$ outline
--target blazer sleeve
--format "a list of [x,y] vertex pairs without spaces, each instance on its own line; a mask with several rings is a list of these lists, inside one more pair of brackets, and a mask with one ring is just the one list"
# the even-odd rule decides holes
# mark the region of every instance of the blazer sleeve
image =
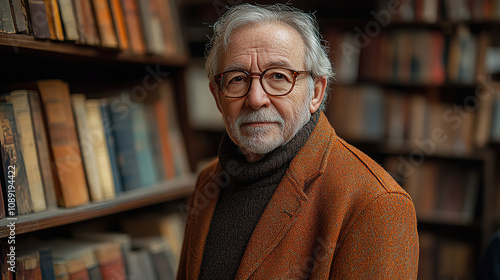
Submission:
[[406,195],[401,193],[384,193],[377,197],[363,209],[351,223],[346,233],[337,245],[338,252],[333,261],[330,279],[416,279],[417,277],[419,251],[418,246],[418,237],[415,210],[410,198]]

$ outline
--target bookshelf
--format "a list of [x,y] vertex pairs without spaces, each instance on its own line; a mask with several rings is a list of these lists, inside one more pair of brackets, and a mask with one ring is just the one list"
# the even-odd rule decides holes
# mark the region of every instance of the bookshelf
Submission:
[[[48,23],[45,35],[35,30],[36,23],[31,19],[29,11],[35,11],[32,5],[45,2],[15,1],[30,6],[25,12],[26,30],[13,32],[0,28],[0,58],[3,67],[0,72],[0,103],[10,105],[15,94],[27,95],[34,142],[38,152],[41,148],[39,130],[42,126],[47,143],[44,168],[39,164],[46,207],[26,214],[19,213],[12,217],[6,213],[0,220],[0,279],[11,279],[16,276],[6,271],[7,242],[12,235],[8,225],[15,220],[15,237],[18,241],[16,251],[18,268],[25,268],[25,277],[34,279],[41,269],[43,263],[29,271],[25,266],[32,251],[46,243],[56,248],[55,238],[76,239],[68,243],[81,239],[104,238],[101,243],[113,243],[116,234],[122,247],[121,263],[101,274],[102,279],[111,279],[112,275],[125,275],[125,261],[134,258],[148,258],[153,240],[143,240],[140,245],[134,243],[134,253],[130,242],[137,240],[114,223],[102,222],[110,218],[124,219],[149,212],[155,207],[164,209],[152,214],[162,216],[150,224],[152,228],[161,224],[163,237],[155,241],[156,254],[164,254],[156,267],[150,264],[148,268],[171,268],[170,273],[175,271],[175,258],[181,245],[182,211],[179,207],[189,196],[195,187],[196,175],[192,171],[185,133],[189,131],[184,120],[184,73],[191,56],[186,49],[176,4],[173,0],[66,1],[44,1],[53,5],[71,5],[60,9],[62,31]],[[97,232],[87,232],[89,236],[75,238],[68,230],[79,225],[104,231],[103,236],[96,237]],[[15,152],[24,149],[26,123],[20,124],[17,117],[8,120],[13,131],[14,123],[18,132],[23,131],[21,139],[15,131],[12,137],[24,145]],[[51,184],[57,199],[49,202],[43,168],[57,184]],[[63,158],[56,146],[57,136],[73,140],[73,147],[66,146]],[[70,265],[56,258],[47,260],[41,257],[43,247],[38,253],[41,261],[54,261],[55,276],[59,271],[55,267],[69,269]],[[67,201],[67,196],[73,189],[81,189],[75,206]],[[70,122],[73,131],[59,132],[52,126]],[[136,265],[128,276],[138,278],[144,271]],[[102,25],[102,8],[108,9],[107,27]],[[41,239],[31,248],[23,247],[23,243],[33,239]],[[78,13],[83,4],[91,8],[83,18]],[[40,153],[30,153],[22,157],[42,160]],[[72,251],[69,260],[77,261],[80,257],[79,252]],[[43,83],[59,84],[44,92]],[[2,176],[2,192],[6,198],[7,184]],[[67,88],[58,93],[65,101],[54,99],[57,89]],[[46,12],[49,18],[57,18],[50,10]],[[86,20],[75,28],[72,22]],[[32,182],[29,175],[34,173],[26,172],[27,181]],[[76,165],[82,173],[71,171]],[[18,155],[13,162],[19,167]],[[162,26],[151,26],[154,20]],[[24,186],[31,191],[32,183]],[[75,9],[74,17],[68,10]],[[88,248],[100,247],[93,243]],[[32,200],[41,196],[30,195]],[[5,123],[7,115],[1,114]]]
[[[110,201],[94,202],[81,206],[72,208],[57,208],[27,215],[21,215],[16,217],[16,234],[32,233],[40,230],[52,228],[88,220],[135,209],[185,198],[190,195],[194,188],[196,175],[187,175],[176,179],[146,188],[129,191],[118,197]],[[8,237],[10,232],[6,226],[11,222],[5,217],[0,220],[0,238]]]

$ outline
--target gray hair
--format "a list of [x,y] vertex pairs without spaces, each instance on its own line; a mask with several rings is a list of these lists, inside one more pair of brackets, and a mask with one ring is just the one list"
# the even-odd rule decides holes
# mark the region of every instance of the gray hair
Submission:
[[[312,14],[308,14],[287,4],[259,5],[241,4],[231,8],[213,25],[214,33],[207,48],[205,67],[206,72],[213,83],[213,76],[217,74],[220,55],[226,50],[230,42],[232,33],[237,29],[244,26],[270,22],[277,22],[286,24],[295,29],[301,36],[304,42],[306,51],[305,56],[305,60],[306,68],[312,73],[312,77],[326,77],[329,85],[334,75],[331,63],[328,56],[329,49],[326,45],[322,44],[322,40],[317,22]],[[327,85],[321,109],[324,110],[329,90]]]

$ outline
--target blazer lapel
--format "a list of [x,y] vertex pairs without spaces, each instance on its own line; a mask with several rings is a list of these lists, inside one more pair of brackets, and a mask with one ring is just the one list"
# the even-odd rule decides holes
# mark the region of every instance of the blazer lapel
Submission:
[[301,209],[307,201],[307,197],[304,192],[312,181],[323,173],[326,165],[325,163],[328,156],[324,151],[328,151],[327,146],[331,144],[331,137],[335,135],[334,131],[323,112],[321,112],[320,118],[315,128],[306,143],[292,161],[289,168],[272,197],[252,234],[241,262],[235,279],[248,279],[270,253],[274,250],[297,219]]
[[255,270],[265,259],[279,243],[296,219],[304,202],[308,199],[303,193],[298,191],[293,187],[291,182],[285,175],[268,204],[265,210],[252,234],[241,262],[235,279],[248,279]]
[[[190,241],[187,245],[187,264],[186,279],[198,279],[201,267],[203,253],[211,221],[218,199],[218,192],[217,197],[213,197],[213,187],[221,187],[213,183],[215,182],[210,180],[203,183],[204,187],[197,192],[194,198],[195,200],[193,204],[193,210],[189,217],[190,227],[190,231],[188,240]],[[220,171],[218,167],[212,174],[216,174]]]

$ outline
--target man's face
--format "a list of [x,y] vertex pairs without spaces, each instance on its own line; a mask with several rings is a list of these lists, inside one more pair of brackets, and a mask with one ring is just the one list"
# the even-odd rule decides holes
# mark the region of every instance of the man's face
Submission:
[[[217,87],[211,84],[211,88],[223,117],[227,131],[232,140],[241,148],[249,160],[257,160],[267,153],[291,140],[300,128],[308,121],[313,110],[311,106],[311,95],[308,91],[308,75],[300,75],[291,93],[285,96],[270,96],[263,89],[258,78],[253,78],[251,86],[247,95],[241,98],[227,98],[221,95]],[[260,73],[271,67],[281,67],[300,71],[306,70],[304,57],[305,47],[300,34],[291,27],[276,23],[269,23],[263,25],[242,27],[233,33],[230,44],[220,59],[219,72],[231,70],[243,70],[249,72]],[[310,91],[315,89],[309,87]]]

